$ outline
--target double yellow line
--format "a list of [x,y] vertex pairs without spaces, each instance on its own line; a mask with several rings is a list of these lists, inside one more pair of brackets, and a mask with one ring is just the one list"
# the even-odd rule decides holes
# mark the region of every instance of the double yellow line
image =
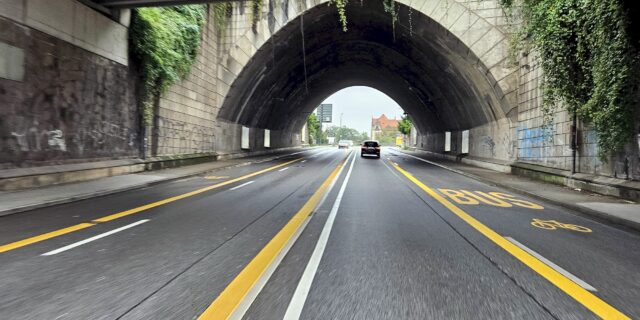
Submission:
[[61,229],[39,235],[25,239],[0,246],[0,253],[9,251],[46,240],[93,226],[99,223],[107,222],[153,208],[173,202],[190,197],[237,182],[243,180],[286,166],[295,162],[302,160],[304,158],[299,158],[242,176],[183,194],[158,201],[124,211],[105,216],[91,221],[87,223],[82,223]]
[[547,280],[598,316],[604,319],[622,319],[626,320],[630,318],[618,310],[547,265],[519,247],[515,245],[467,213],[427,186],[396,164],[392,163],[393,167],[430,196],[436,200],[476,230]]

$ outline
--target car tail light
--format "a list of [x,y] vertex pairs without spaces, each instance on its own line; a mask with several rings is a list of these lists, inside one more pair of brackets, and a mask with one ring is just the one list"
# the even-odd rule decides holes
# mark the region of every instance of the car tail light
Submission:
[[374,148],[377,150],[380,150],[380,147],[378,146]]

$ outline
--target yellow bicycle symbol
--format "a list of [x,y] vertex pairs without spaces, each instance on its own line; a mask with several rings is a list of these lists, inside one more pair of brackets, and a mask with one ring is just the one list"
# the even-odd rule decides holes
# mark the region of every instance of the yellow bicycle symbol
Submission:
[[549,230],[555,230],[558,228],[571,230],[573,231],[589,233],[593,231],[589,228],[572,224],[567,224],[559,222],[555,220],[550,220],[532,219],[531,225],[542,229]]

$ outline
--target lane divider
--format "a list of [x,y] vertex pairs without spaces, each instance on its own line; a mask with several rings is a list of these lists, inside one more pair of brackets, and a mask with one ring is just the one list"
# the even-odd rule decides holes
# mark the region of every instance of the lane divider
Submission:
[[9,251],[56,237],[80,230],[93,226],[97,224],[107,222],[137,213],[153,208],[193,196],[250,178],[294,163],[303,159],[302,157],[279,164],[242,176],[199,189],[183,194],[165,199],[127,210],[92,220],[90,223],[83,223],[57,230],[14,242],[0,246],[0,253]]
[[324,254],[327,243],[344,194],[352,173],[354,167],[356,156],[355,152],[343,181],[328,217],[322,230],[317,243],[297,286],[282,320],[298,320],[300,317],[322,258]]
[[231,191],[239,189],[243,187],[251,184],[255,182],[256,181],[252,180],[231,188],[229,190]]
[[414,176],[393,162],[393,167],[408,179],[477,231],[520,261],[595,314],[603,319],[619,319],[630,320],[630,318],[601,299],[585,289],[513,243],[471,216],[435,191],[418,180]]
[[74,248],[94,241],[108,236],[125,230],[150,221],[149,219],[144,219],[134,223],[112,230],[89,238],[60,248],[55,250],[50,251],[46,253],[42,254],[42,256],[48,256],[57,254]]
[[198,318],[200,320],[241,319],[253,300],[270,276],[263,276],[268,272],[273,272],[288,250],[293,244],[308,221],[309,217],[326,196],[330,189],[334,184],[343,168],[346,160],[350,157],[346,156],[337,166],[307,201],[303,206],[245,267],[229,284]]
[[511,242],[543,262],[551,267],[566,277],[570,279],[585,289],[594,292],[598,291],[594,287],[584,281],[563,268],[557,265],[540,254],[533,250],[527,247],[515,239],[511,237],[505,236],[505,238]]
[[12,250],[32,244],[46,240],[66,234],[87,228],[91,227],[95,225],[94,223],[83,223],[54,231],[36,236],[4,245],[0,247],[0,253]]

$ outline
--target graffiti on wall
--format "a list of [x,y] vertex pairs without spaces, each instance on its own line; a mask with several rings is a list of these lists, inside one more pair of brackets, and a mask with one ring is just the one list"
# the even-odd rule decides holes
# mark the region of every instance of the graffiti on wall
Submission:
[[553,146],[553,141],[554,131],[552,126],[529,128],[523,126],[519,126],[517,131],[519,140],[518,157],[521,158],[539,158],[549,156],[547,153],[549,149],[544,147]]
[[25,48],[25,58],[28,64],[23,82],[0,80],[0,155],[0,167],[5,168],[60,163],[69,160],[129,157],[138,155],[139,124],[135,96],[135,76],[124,66],[44,34],[34,37],[28,28],[9,24],[13,31],[0,35],[0,42],[8,34],[18,34],[19,47]]
[[168,153],[190,153],[209,152],[214,150],[214,136],[209,128],[174,119],[160,118],[158,123],[160,131],[159,134],[162,139],[159,146],[162,149],[167,150]]
[[67,151],[66,143],[63,131],[59,129],[51,130],[40,130],[36,127],[30,127],[29,129],[20,131],[18,132],[12,131],[11,135],[15,140],[15,144],[19,150],[27,152],[29,151],[54,150]]

